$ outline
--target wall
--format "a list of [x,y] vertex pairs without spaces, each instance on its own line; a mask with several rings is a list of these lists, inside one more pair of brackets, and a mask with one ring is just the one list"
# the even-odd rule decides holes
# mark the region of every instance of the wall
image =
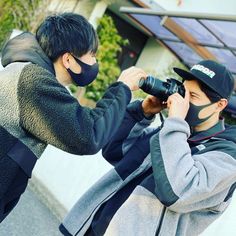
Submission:
[[70,154],[62,151],[50,145],[49,145],[37,163],[33,171],[33,177],[31,183],[31,187],[40,194],[50,209],[61,219],[62,219],[64,215],[73,205],[83,193],[105,173],[111,168],[111,165],[102,158],[101,152],[92,156],[79,156]]
[[144,69],[144,70],[152,75],[160,76],[161,77],[163,72],[165,71],[174,60],[176,60],[175,56],[168,50],[164,47],[159,44],[154,38],[149,38],[144,48],[143,49],[141,54],[136,64],[136,66]]

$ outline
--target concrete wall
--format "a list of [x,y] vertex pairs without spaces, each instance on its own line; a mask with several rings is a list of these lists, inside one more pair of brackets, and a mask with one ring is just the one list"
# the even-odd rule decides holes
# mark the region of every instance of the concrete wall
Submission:
[[159,44],[156,39],[152,38],[149,38],[145,46],[142,51],[136,64],[136,66],[142,68],[151,75],[161,77],[164,71],[166,71],[170,64],[175,60],[177,60],[175,56],[168,50],[164,47]]
[[82,15],[86,18],[89,19],[91,23],[95,25],[96,24],[96,20],[95,18],[102,16],[107,6],[107,3],[102,1],[97,2],[92,0],[52,0],[49,5],[48,10],[51,12],[66,12],[71,11]]
[[[46,202],[52,210],[61,219],[64,215],[73,205],[83,193],[105,173],[111,168],[111,165],[104,160],[100,152],[98,154],[91,156],[78,156],[67,153],[60,150],[50,145],[46,149],[42,156],[38,161],[33,171],[33,177],[31,183],[36,192],[41,192],[40,194],[44,198]],[[55,206],[54,201],[58,202]]]

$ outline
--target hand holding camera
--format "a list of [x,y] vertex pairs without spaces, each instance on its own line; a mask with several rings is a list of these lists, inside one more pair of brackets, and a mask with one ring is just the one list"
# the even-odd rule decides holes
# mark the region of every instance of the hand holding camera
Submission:
[[138,90],[139,88],[138,84],[140,79],[140,78],[144,77],[144,78],[148,75],[141,69],[133,66],[123,71],[122,72],[118,79],[118,81],[120,81],[127,85],[130,89],[132,91]]
[[186,88],[185,91],[185,96],[183,97],[179,94],[177,93],[173,94],[168,98],[167,103],[168,113],[168,117],[175,117],[185,119],[186,116],[188,112],[189,108],[189,92]]
[[[189,98],[184,99],[186,91],[184,85],[179,81],[175,79],[171,78],[164,82],[158,79],[151,76],[147,76],[147,78],[141,78],[139,82],[139,87],[145,92],[152,95],[147,96],[144,100],[142,104],[143,111],[146,117],[158,113],[162,110],[167,107],[169,110],[169,117],[172,116],[181,117],[185,118],[187,113],[188,109]],[[188,101],[184,103],[185,100],[188,100]]]
[[144,115],[147,117],[151,116],[158,113],[162,110],[166,108],[166,102],[161,101],[161,100],[154,96],[150,95],[149,95],[143,100],[142,105],[142,107]]

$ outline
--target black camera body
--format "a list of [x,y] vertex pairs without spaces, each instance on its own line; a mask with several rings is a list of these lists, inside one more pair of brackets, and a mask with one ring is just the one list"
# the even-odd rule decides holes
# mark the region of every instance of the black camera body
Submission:
[[167,101],[168,97],[173,94],[177,92],[178,93],[182,96],[184,97],[185,95],[185,89],[182,82],[179,81],[175,79],[171,78],[166,81],[162,81],[158,79],[148,75],[146,79],[142,78],[140,79],[139,84],[139,89],[140,87],[143,91],[156,97],[162,101]]

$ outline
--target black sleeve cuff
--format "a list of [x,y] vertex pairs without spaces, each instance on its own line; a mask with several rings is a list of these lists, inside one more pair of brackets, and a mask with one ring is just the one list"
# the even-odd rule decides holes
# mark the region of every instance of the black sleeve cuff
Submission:
[[109,88],[113,87],[117,87],[115,86],[119,87],[123,87],[126,95],[127,95],[128,102],[129,100],[130,102],[132,95],[130,88],[124,83],[120,81],[117,81],[115,82],[109,86]]
[[151,120],[152,120],[155,115],[148,117],[145,116],[142,108],[142,101],[138,100],[137,100],[133,102],[128,105],[127,110],[127,111],[132,117],[134,119],[137,121],[140,121],[144,119]]

